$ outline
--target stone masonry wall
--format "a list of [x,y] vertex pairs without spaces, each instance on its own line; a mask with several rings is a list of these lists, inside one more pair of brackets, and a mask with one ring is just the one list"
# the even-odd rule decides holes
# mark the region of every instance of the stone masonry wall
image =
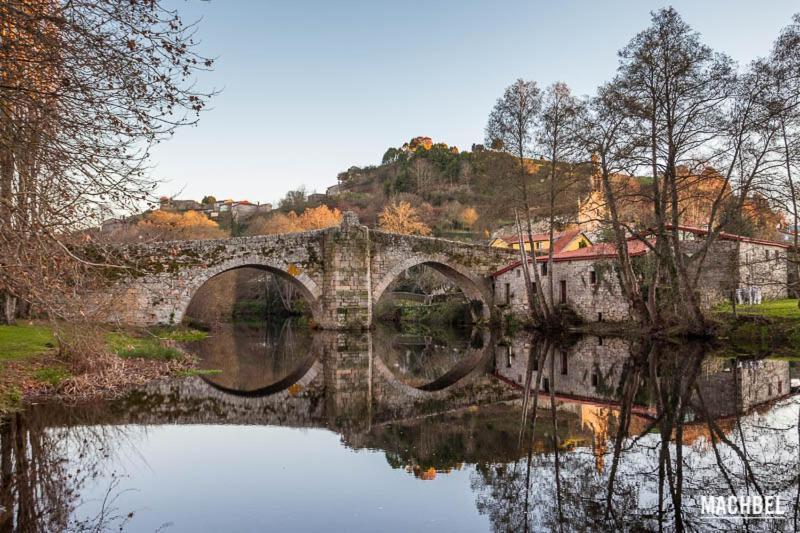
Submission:
[[788,265],[787,248],[780,246],[773,246],[755,243],[741,242],[739,249],[739,257],[740,263],[738,281],[740,287],[754,286],[760,288],[764,299],[780,299],[788,297]]
[[[598,321],[602,313],[602,321],[622,321],[630,319],[630,309],[619,282],[613,261],[606,259],[594,261],[559,261],[552,264],[552,271],[540,277],[545,295],[549,302],[549,277],[553,276],[554,290],[554,297],[557,303],[561,301],[561,281],[566,281],[566,303],[585,321]],[[522,269],[518,267],[497,276],[494,283],[495,302],[502,310],[506,310],[519,317],[529,316],[526,290]],[[537,263],[538,272],[542,273],[542,263]],[[593,271],[595,282],[591,283]]]

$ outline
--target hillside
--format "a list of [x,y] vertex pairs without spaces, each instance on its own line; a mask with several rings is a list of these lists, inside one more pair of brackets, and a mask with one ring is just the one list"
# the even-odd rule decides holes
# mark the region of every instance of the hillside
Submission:
[[[338,175],[336,184],[328,188],[326,194],[312,194],[307,197],[304,205],[298,205],[298,191],[290,192],[281,204],[283,210],[297,210],[322,204],[341,210],[355,210],[363,223],[374,227],[378,225],[378,215],[385,205],[392,201],[407,201],[417,209],[422,219],[432,230],[432,235],[456,239],[485,240],[494,229],[513,221],[513,208],[520,205],[516,171],[516,160],[505,153],[488,150],[479,145],[473,145],[471,151],[462,151],[443,143],[432,143],[428,137],[418,137],[398,148],[389,148],[385,153],[379,166],[352,167]],[[576,175],[584,174],[563,197],[558,209],[570,218],[577,216],[578,197],[586,194],[590,183],[588,168],[576,169]],[[541,162],[529,160],[531,195],[539,212],[544,212],[544,195],[536,189],[543,189],[543,176]]]

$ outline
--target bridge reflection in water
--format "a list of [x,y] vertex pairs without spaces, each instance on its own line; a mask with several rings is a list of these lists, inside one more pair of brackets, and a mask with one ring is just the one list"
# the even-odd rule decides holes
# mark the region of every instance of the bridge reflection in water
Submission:
[[[386,328],[364,333],[314,332],[286,323],[263,327],[222,327],[201,343],[189,345],[210,372],[198,377],[151,384],[116,402],[79,406],[35,405],[4,423],[0,437],[4,481],[0,504],[16,512],[0,515],[5,530],[24,530],[23,518],[50,531],[77,517],[93,524],[96,509],[104,490],[117,491],[116,507],[141,506],[138,530],[174,521],[179,530],[223,524],[232,531],[265,527],[317,530],[327,523],[337,529],[385,530],[438,529],[444,519],[461,529],[511,531],[537,530],[682,529],[739,528],[744,522],[735,518],[710,522],[700,514],[699,497],[754,491],[782,497],[787,513],[776,530],[794,530],[800,466],[798,436],[800,406],[791,386],[797,371],[787,360],[744,361],[718,357],[695,345],[679,347],[586,337],[559,343],[529,334],[500,338],[486,330],[400,332]],[[165,496],[163,485],[174,485],[198,506],[157,505]],[[304,521],[290,520],[286,511],[302,502],[318,511]],[[450,479],[411,491],[390,473],[400,470],[405,481]],[[257,491],[217,486],[232,470],[238,473],[234,483]],[[241,508],[236,516],[220,516],[215,501]],[[157,464],[158,485],[148,484],[150,465]],[[252,430],[252,425],[271,429],[265,442]],[[130,468],[130,457],[140,455],[147,467]],[[127,485],[110,473],[121,470],[131,477]],[[125,488],[140,489],[138,499],[126,496]],[[21,461],[20,443],[29,448]],[[281,502],[274,509],[263,501]],[[378,453],[383,461],[366,460]],[[331,430],[340,441],[328,440]]]

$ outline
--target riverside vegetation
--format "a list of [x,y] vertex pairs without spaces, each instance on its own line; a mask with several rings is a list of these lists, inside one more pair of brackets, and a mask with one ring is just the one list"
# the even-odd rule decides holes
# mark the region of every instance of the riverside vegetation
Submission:
[[[10,326],[0,326],[0,414],[19,408],[23,401],[46,396],[71,401],[110,397],[125,392],[132,386],[139,385],[160,377],[189,374],[195,367],[195,359],[178,346],[182,343],[199,341],[208,336],[207,332],[186,328],[134,329],[115,330],[104,328],[83,328],[71,332],[68,324],[32,321]],[[81,339],[70,339],[69,335],[78,335]]]

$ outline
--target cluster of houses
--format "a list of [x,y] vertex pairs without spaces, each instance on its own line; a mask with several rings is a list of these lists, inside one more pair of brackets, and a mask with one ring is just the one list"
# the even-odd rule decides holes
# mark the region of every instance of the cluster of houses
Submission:
[[[593,243],[582,230],[555,232],[553,240],[553,263],[548,263],[550,237],[548,233],[539,233],[523,240],[525,250],[529,252],[528,266],[539,270],[539,279],[546,298],[550,299],[549,288],[552,279],[554,303],[567,305],[582,319],[588,322],[625,321],[631,317],[631,310],[620,283],[616,270],[618,262],[616,248],[610,243]],[[787,298],[789,294],[788,244],[757,239],[722,232],[709,250],[699,274],[699,296],[703,306],[709,308],[737,297],[740,303],[754,303],[756,294],[758,301]],[[492,273],[495,302],[521,318],[529,316],[528,302],[521,260]],[[680,225],[678,231],[685,254],[689,256],[697,250],[706,236],[706,229]],[[642,269],[646,268],[648,258],[652,252],[645,242],[631,238],[628,242],[628,253]],[[515,237],[498,237],[489,242],[493,246],[519,250],[519,239]]]
[[[246,200],[235,201],[231,199],[219,200],[211,198],[212,201],[204,202],[188,199],[175,199],[167,197],[161,197],[159,203],[159,210],[169,212],[184,213],[193,211],[202,213],[210,219],[221,222],[223,220],[232,221],[237,223],[242,222],[255,215],[272,211],[272,203],[253,203]],[[143,215],[136,215],[125,219],[113,218],[103,221],[101,228],[102,233],[113,233],[136,223],[141,219]]]
[[162,211],[173,211],[178,212],[197,211],[205,213],[209,218],[214,219],[219,218],[221,214],[229,213],[233,220],[239,222],[258,214],[271,212],[272,208],[272,204],[268,203],[253,203],[247,200],[243,200],[235,201],[231,199],[219,200],[214,200],[205,204],[194,200],[180,200],[167,197],[161,197],[159,207]]

